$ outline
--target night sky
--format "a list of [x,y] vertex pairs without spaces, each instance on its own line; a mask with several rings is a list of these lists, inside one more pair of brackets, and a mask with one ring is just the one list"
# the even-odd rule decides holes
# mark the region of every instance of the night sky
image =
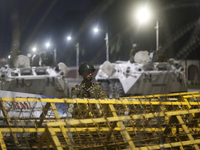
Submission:
[[[80,62],[89,61],[95,64],[100,64],[104,62],[106,58],[105,35],[105,31],[108,31],[109,35],[110,61],[113,62],[117,60],[128,60],[130,51],[132,47],[133,43],[139,43],[141,50],[155,51],[156,47],[156,32],[155,27],[157,19],[160,23],[159,34],[159,40],[162,44],[167,52],[169,58],[173,57],[177,59],[199,59],[200,55],[200,42],[199,38],[200,28],[200,22],[199,18],[200,12],[200,0],[111,0],[0,0],[0,58],[7,57],[11,50],[17,50],[26,55],[33,52],[31,50],[35,45],[39,53],[40,52],[45,51],[45,43],[50,42],[50,48],[47,50],[52,51],[56,48],[57,52],[57,58],[58,62],[64,62],[68,66],[76,66],[76,44],[79,43],[80,47]],[[137,20],[134,17],[135,11],[139,5],[148,5],[153,11],[154,18],[147,24],[139,24]],[[97,26],[102,30],[97,34],[93,34],[93,28]],[[72,37],[72,41],[67,41],[66,37],[70,35]]]

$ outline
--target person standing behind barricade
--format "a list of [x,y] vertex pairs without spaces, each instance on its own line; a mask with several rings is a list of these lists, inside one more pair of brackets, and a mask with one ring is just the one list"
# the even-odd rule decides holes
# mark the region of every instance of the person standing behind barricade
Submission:
[[[78,69],[79,74],[83,77],[82,83],[79,85],[77,84],[72,87],[71,92],[71,97],[74,98],[93,98],[98,99],[103,98],[107,98],[106,94],[105,93],[102,89],[102,88],[98,82],[94,83],[92,83],[93,74],[95,70],[94,66],[89,62],[83,62],[79,67],[79,71]],[[78,117],[88,116],[89,114],[88,109],[87,111],[88,105],[84,104],[79,104],[77,105],[75,104],[74,108],[69,109],[72,111],[73,117]],[[99,104],[95,104],[96,108],[95,109],[99,110],[99,113],[101,113],[100,109],[100,105]],[[75,110],[78,108],[79,108],[79,110]],[[79,111],[80,110],[82,111]]]
[[83,77],[82,83],[79,85],[77,84],[72,87],[71,92],[71,97],[74,98],[93,98],[97,99],[102,98],[107,98],[106,94],[105,93],[101,87],[101,86],[98,82],[94,83],[92,83],[93,74],[95,70],[94,66],[89,62],[83,62],[79,67],[79,71],[78,69],[79,74]]

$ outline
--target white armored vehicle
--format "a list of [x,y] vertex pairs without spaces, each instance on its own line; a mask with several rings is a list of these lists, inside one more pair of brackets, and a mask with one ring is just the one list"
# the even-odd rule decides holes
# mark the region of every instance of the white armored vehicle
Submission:
[[29,58],[23,55],[18,55],[12,60],[14,65],[12,68],[8,66],[2,67],[0,70],[0,90],[5,91],[21,92],[26,93],[36,94],[50,96],[62,98],[65,97],[69,97],[69,93],[68,84],[64,77],[69,70],[64,63],[59,63],[56,69],[53,68],[49,66],[30,66],[30,62]]
[[180,65],[173,59],[171,59],[167,62],[150,62],[150,57],[147,51],[140,51],[135,54],[134,58],[135,62],[133,64],[129,61],[117,61],[114,63],[110,63],[109,61],[105,61],[100,67],[98,72],[95,78],[97,81],[101,83],[103,89],[109,98],[117,98],[123,96],[132,96],[145,95],[160,94],[164,94],[178,92],[183,92],[187,91],[186,80],[184,72],[184,68]]
[[[38,61],[42,61],[38,58],[34,60],[34,66],[30,66],[30,59],[23,55],[13,56],[12,62],[12,66],[11,64],[1,68],[0,71],[0,97],[22,97],[31,98],[29,97],[38,98],[65,98],[69,97],[69,92],[68,83],[65,77],[69,70],[67,66],[63,63],[60,63],[54,68],[50,66],[45,66],[45,63],[48,64],[49,60],[45,57],[43,57],[46,62],[40,62]],[[37,118],[41,118],[43,111],[42,109],[49,105],[45,102],[23,102],[13,101],[11,102],[9,101],[4,103],[6,108],[7,113],[15,125],[33,125],[33,122],[29,121],[24,123],[18,122],[19,118],[29,119],[30,117]],[[65,116],[71,117],[72,115],[67,111],[66,106],[59,103],[55,103],[60,116]],[[49,109],[45,115],[48,117],[55,117],[52,109]],[[5,118],[4,110],[0,109],[0,118]],[[5,132],[3,137],[8,137],[12,134],[9,132]],[[0,125],[4,125],[5,121],[3,119],[0,121]],[[16,134],[17,137],[23,136],[20,134]],[[66,111],[61,110],[64,107]],[[4,107],[0,103],[1,108]],[[44,65],[38,65],[42,63]]]

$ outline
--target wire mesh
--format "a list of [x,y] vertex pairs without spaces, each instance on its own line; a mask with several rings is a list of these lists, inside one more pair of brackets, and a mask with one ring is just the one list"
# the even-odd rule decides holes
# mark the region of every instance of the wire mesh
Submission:
[[113,99],[57,99],[39,98],[1,98],[0,109],[0,127],[1,125],[0,131],[1,149],[76,149],[128,149],[136,149],[140,150],[151,149],[161,149],[165,150],[182,149],[199,149],[200,143],[200,107],[200,96],[199,92],[189,92],[185,93],[177,93],[161,95],[154,95]]

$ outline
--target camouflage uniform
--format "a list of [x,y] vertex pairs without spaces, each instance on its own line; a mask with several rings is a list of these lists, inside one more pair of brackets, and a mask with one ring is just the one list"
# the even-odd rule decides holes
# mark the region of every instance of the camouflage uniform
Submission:
[[96,98],[94,99],[103,98],[107,98],[106,94],[105,93],[102,89],[99,83],[98,82],[94,83],[91,83],[93,84],[89,87],[91,88],[86,88],[85,83],[83,82],[79,85],[77,84],[72,87],[71,92],[71,97],[74,98]]
[[[71,97],[74,98],[93,98],[97,99],[102,98],[107,98],[106,94],[105,94],[100,85],[98,82],[94,83],[88,88],[87,89],[84,82],[83,82],[79,85],[77,84],[72,87],[71,92]],[[73,117],[82,118],[82,116],[89,116],[89,114],[88,109],[87,111],[88,105],[86,104],[75,104],[73,110],[72,115]],[[100,108],[100,105],[98,104],[91,104],[92,108],[96,109],[96,110]],[[80,108],[77,110],[75,109]],[[80,110],[81,108],[81,112]]]
[[133,63],[135,62],[134,57],[136,53],[140,51],[139,44],[135,44],[137,43],[133,44],[133,48],[130,52],[130,62]]
[[163,49],[159,49],[161,50],[156,50],[156,51],[153,56],[152,61],[153,62],[167,62],[167,60],[168,60],[166,51]]
[[140,50],[132,49],[130,52],[130,62],[133,63],[135,62],[134,58],[135,54]]

